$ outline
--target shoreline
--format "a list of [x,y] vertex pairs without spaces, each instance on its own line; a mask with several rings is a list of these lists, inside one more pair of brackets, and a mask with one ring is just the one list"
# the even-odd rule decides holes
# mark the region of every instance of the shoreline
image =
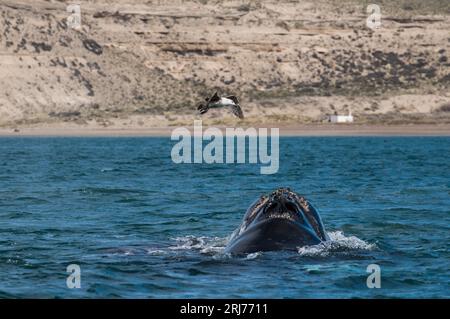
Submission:
[[[383,136],[450,136],[450,124],[421,125],[417,124],[401,125],[336,124],[306,124],[302,125],[271,125],[263,126],[268,128],[268,134],[270,134],[270,128],[279,127],[280,136]],[[19,128],[17,132],[12,128],[0,128],[0,137],[108,137],[170,137],[173,130],[179,127],[175,127],[129,128],[114,128],[92,127],[37,127]],[[192,133],[194,127],[184,126],[189,129]],[[218,127],[224,132],[225,127]],[[203,126],[203,131],[209,127]],[[249,127],[241,127],[245,129]]]

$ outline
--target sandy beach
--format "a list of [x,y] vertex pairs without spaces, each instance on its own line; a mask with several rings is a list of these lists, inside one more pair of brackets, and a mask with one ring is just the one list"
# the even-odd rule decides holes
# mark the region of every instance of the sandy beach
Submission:
[[[287,136],[450,136],[450,124],[438,125],[374,125],[324,124],[322,125],[291,125],[282,127],[273,125],[271,126],[263,126],[269,129],[278,127],[281,136]],[[125,137],[129,136],[168,137],[176,127],[129,128],[60,127],[33,127],[35,128],[7,129],[0,129],[0,137],[19,137],[56,136],[67,137],[74,136],[97,137]],[[193,127],[183,126],[191,131]],[[226,127],[219,127],[223,132]],[[202,128],[205,130],[207,126]]]

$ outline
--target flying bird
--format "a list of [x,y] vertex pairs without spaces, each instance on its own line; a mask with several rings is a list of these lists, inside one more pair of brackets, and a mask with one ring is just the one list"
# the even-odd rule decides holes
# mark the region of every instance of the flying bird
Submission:
[[236,96],[232,96],[220,97],[216,92],[211,98],[205,98],[206,104],[200,104],[198,107],[200,114],[204,114],[210,109],[224,107],[230,108],[233,114],[243,120],[244,116],[241,107],[240,107],[238,98]]

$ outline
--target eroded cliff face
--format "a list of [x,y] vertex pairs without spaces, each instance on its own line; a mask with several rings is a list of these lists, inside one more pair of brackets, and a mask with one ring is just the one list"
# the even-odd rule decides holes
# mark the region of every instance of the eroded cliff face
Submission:
[[[344,5],[323,1],[201,1],[155,1],[151,2],[127,1],[80,2],[81,27],[73,29],[67,22],[66,3],[58,1],[0,1],[0,126],[68,121],[81,124],[95,121],[106,125],[129,118],[154,118],[150,125],[170,125],[194,117],[196,103],[215,90],[240,96],[249,123],[267,121],[321,122],[330,113],[352,110],[359,121],[449,121],[450,97],[450,17],[445,6],[440,15],[415,10],[411,8],[389,9],[382,17],[382,27],[374,32],[366,26],[365,2],[361,1],[346,1]],[[208,117],[215,119],[218,113],[208,113]]]

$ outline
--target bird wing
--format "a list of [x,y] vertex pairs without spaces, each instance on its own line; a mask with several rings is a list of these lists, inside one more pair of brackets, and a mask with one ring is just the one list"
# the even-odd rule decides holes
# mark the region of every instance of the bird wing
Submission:
[[239,104],[235,104],[231,106],[231,109],[233,114],[241,119],[245,118],[244,117],[242,110]]
[[199,104],[197,108],[197,109],[201,115],[202,114],[203,114],[207,112],[209,108],[208,105],[203,104]]
[[231,96],[227,96],[226,98],[231,100],[236,104],[238,105],[239,103],[239,101],[237,97],[232,95]]
[[202,104],[202,103],[197,106],[197,110],[201,113],[199,114],[203,114],[207,112],[211,103],[215,103],[219,101],[220,101],[220,97],[218,95],[216,91],[213,96],[209,98],[205,98],[206,104]]
[[218,95],[216,91],[215,94],[210,98],[208,103],[215,103],[220,101],[220,97]]

